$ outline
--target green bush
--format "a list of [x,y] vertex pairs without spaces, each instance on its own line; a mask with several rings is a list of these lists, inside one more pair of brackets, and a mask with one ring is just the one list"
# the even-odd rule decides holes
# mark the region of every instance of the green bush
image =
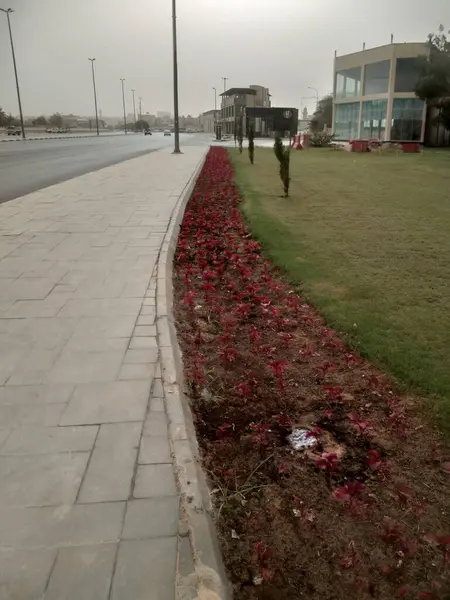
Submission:
[[310,139],[310,146],[315,147],[330,147],[334,139],[334,135],[321,131],[322,132],[317,132],[312,135]]

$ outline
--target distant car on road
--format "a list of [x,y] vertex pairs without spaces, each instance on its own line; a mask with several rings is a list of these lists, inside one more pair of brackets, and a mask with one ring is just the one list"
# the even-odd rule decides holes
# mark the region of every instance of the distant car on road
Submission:
[[20,136],[21,134],[21,130],[14,126],[10,126],[8,127],[7,128],[7,135],[10,136]]
[[169,130],[165,130],[164,132],[164,136],[171,136],[171,131]]
[[152,132],[148,129],[144,131],[144,135],[152,135]]

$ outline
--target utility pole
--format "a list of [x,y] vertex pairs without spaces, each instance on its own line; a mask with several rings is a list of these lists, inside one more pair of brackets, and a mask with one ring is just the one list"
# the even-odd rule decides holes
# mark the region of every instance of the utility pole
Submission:
[[19,109],[20,118],[22,134],[22,138],[25,139],[25,133],[23,115],[20,93],[19,84],[15,54],[14,46],[11,27],[10,18],[10,14],[14,11],[10,8],[6,9],[0,8],[0,10],[6,14],[7,18],[10,40],[13,62],[15,77],[17,93]]
[[316,110],[318,107],[319,99],[319,95],[318,91],[315,87],[309,86],[308,85],[308,89],[314,90],[316,93]]
[[135,89],[132,89],[133,103],[133,108],[134,120],[135,132],[136,130],[136,115],[135,98]]
[[120,78],[120,79],[122,86],[122,97],[123,103],[124,123],[124,129],[126,135],[127,133],[127,128],[126,113],[125,98],[124,87],[124,83],[125,79],[124,78]]
[[[225,118],[225,95],[222,96],[223,99],[222,102],[222,117],[223,125],[222,130],[223,128],[223,134],[227,133],[226,129]],[[223,83],[223,87],[224,95],[226,91],[226,83],[228,79],[227,77],[222,77]]]
[[142,97],[140,97],[138,98],[139,102],[139,120],[143,119],[142,118]]
[[177,37],[176,14],[176,0],[172,0],[172,20],[173,54],[173,84],[174,88],[173,92],[174,100],[174,149],[173,153],[177,154],[181,153],[179,139],[179,122],[178,99],[178,72],[177,49]]
[[95,77],[94,64],[95,58],[89,58],[87,59],[91,62],[92,70],[93,88],[94,98],[95,108],[96,124],[97,136],[99,136],[99,127],[98,112],[97,105],[96,84]]

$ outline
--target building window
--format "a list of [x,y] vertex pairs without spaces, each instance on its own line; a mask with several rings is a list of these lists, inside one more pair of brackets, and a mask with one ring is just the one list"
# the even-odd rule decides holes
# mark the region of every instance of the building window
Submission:
[[396,66],[395,92],[399,93],[414,92],[415,88],[420,76],[420,59],[416,58],[398,58]]
[[408,99],[394,99],[393,104],[391,138],[394,141],[420,141],[421,136],[424,102],[416,98]]
[[335,110],[334,133],[337,139],[353,139],[358,136],[359,114],[359,103],[345,103],[343,104],[335,104]]
[[364,95],[368,95],[383,94],[388,92],[389,85],[390,65],[390,60],[371,64],[367,64],[365,67],[364,88]]
[[371,101],[366,101],[362,103],[361,125],[360,134],[360,139],[377,139],[381,141],[385,140],[387,100],[373,100]]
[[358,67],[341,71],[336,73],[336,99],[357,97],[360,95],[361,77],[361,67]]

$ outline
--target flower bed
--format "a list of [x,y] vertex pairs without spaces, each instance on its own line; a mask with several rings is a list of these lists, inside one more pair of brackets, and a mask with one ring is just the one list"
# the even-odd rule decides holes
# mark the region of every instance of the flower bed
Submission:
[[[374,598],[443,599],[449,597],[450,523],[449,467],[434,431],[415,414],[412,398],[396,393],[388,379],[344,344],[320,317],[264,258],[258,242],[252,239],[239,210],[240,200],[226,149],[212,147],[187,209],[181,229],[175,261],[175,302],[178,335],[183,354],[187,391],[190,397],[205,470],[209,476],[224,559],[237,598],[268,600],[332,600]],[[300,436],[307,448],[295,451],[288,438],[293,430],[306,430]]]

